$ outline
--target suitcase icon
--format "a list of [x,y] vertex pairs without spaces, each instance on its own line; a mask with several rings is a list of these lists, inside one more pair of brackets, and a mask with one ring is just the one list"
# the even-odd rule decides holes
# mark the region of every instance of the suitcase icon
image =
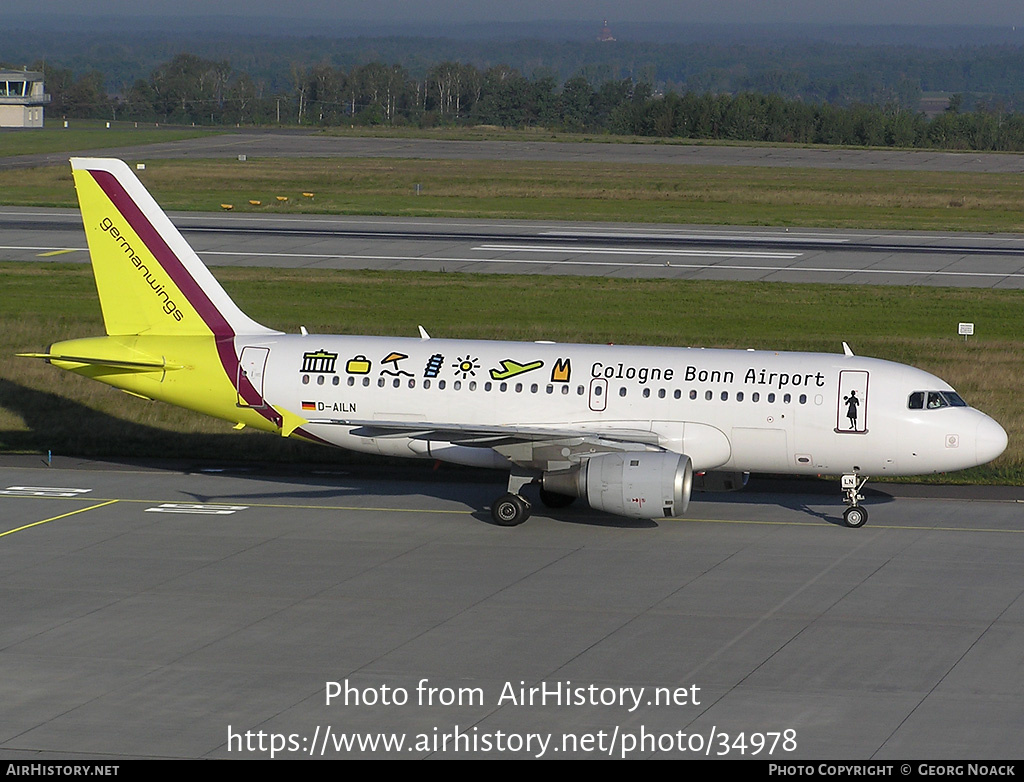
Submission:
[[363,355],[358,355],[348,361],[346,365],[346,371],[350,374],[368,374],[370,371],[370,361]]

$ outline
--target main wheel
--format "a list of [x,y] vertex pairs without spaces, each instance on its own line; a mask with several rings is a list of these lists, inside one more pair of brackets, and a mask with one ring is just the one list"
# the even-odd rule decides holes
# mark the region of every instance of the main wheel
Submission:
[[866,509],[860,506],[853,506],[846,509],[843,515],[845,524],[849,527],[854,528],[862,527],[866,523],[868,515]]
[[541,501],[546,507],[555,509],[567,507],[575,501],[576,497],[549,491],[541,487],[539,494]]
[[492,504],[491,515],[495,523],[501,526],[516,526],[526,521],[530,515],[530,504],[519,495],[509,493],[499,498]]

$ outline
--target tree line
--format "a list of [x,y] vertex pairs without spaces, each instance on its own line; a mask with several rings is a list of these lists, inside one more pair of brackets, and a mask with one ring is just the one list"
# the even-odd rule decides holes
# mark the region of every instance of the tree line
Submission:
[[509,128],[542,127],[554,130],[679,138],[982,150],[1024,151],[1024,118],[995,102],[965,112],[962,96],[954,96],[947,110],[930,118],[894,99],[882,104],[857,103],[846,105],[787,98],[772,93],[656,90],[650,81],[632,77],[595,82],[583,72],[560,83],[552,74],[540,72],[529,77],[506,64],[480,69],[471,64],[446,60],[425,69],[425,76],[413,77],[403,65],[375,62],[343,68],[324,63],[310,67],[292,66],[287,88],[272,90],[264,82],[219,61],[182,53],[155,68],[147,79],[139,79],[117,96],[106,93],[102,74],[92,70],[76,78],[70,70],[38,63],[31,67],[45,72],[47,91],[53,96],[47,114],[71,118],[99,118],[196,125],[403,126],[429,127],[491,125]]

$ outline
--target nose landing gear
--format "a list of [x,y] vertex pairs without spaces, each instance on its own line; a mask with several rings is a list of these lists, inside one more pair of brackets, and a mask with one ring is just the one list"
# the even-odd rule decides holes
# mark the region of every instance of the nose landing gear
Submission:
[[843,515],[844,521],[847,526],[853,528],[860,528],[866,523],[868,516],[867,510],[858,503],[865,498],[859,493],[869,479],[856,473],[842,475],[841,486],[848,506]]

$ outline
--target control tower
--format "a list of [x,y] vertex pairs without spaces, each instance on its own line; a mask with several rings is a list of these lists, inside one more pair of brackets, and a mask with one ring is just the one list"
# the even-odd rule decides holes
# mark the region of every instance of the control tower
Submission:
[[0,127],[43,128],[43,106],[51,101],[51,95],[44,93],[44,75],[40,72],[21,70],[0,70]]

